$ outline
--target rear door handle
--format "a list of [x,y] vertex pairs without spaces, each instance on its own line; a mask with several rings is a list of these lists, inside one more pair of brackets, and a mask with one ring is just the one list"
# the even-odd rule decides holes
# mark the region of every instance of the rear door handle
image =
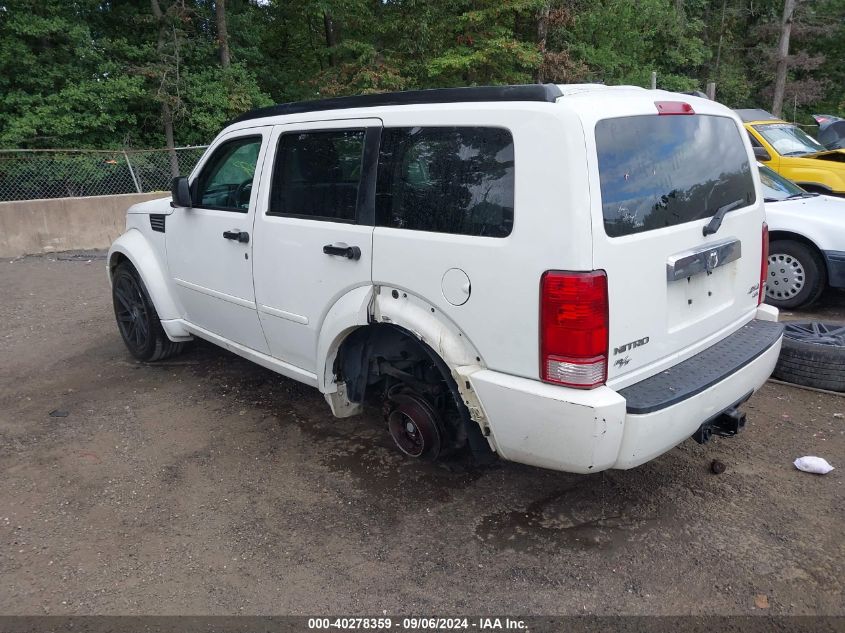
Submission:
[[241,243],[248,243],[250,238],[249,237],[249,233],[238,229],[231,229],[233,230],[223,232],[223,238],[231,240],[235,240]]
[[323,253],[336,256],[342,256],[352,260],[358,260],[361,256],[361,249],[356,246],[348,246],[344,244],[331,244],[323,246]]

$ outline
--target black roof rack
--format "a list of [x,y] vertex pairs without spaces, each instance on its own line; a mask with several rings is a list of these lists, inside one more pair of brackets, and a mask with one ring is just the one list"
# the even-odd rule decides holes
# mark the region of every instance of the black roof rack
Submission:
[[327,99],[287,103],[261,108],[247,112],[234,119],[231,123],[235,123],[258,118],[318,111],[383,106],[444,103],[475,102],[523,101],[540,102],[553,102],[563,94],[556,84],[529,84],[525,85],[468,87],[417,90],[341,97]]

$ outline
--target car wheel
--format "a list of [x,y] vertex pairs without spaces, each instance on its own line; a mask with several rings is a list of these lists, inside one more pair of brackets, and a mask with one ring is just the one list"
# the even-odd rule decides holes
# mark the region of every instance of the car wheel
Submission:
[[776,378],[799,385],[841,392],[845,391],[845,325],[814,322],[791,322],[786,324],[782,348],[778,362],[773,374]]
[[137,271],[129,263],[125,262],[118,266],[112,280],[113,305],[118,328],[125,344],[129,351],[136,359],[148,362],[162,360],[180,352],[184,346],[184,342],[173,342],[168,339],[161,325],[159,318]]
[[766,283],[766,302],[779,308],[789,309],[808,306],[819,298],[825,287],[825,272],[824,265],[819,256],[809,247],[799,242],[788,240],[772,241],[769,249],[768,268]]

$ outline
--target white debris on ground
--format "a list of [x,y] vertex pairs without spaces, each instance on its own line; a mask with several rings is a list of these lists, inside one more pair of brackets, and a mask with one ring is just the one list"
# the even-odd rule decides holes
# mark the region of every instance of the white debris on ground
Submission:
[[795,467],[802,471],[822,475],[827,474],[835,468],[824,459],[816,456],[805,456],[797,459],[794,462]]

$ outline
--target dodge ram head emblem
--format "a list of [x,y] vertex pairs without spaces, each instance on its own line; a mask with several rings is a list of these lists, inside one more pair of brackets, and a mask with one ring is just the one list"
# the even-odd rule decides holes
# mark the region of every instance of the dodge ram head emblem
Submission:
[[718,250],[712,250],[707,254],[706,261],[705,265],[708,272],[714,270],[719,264],[719,255]]

